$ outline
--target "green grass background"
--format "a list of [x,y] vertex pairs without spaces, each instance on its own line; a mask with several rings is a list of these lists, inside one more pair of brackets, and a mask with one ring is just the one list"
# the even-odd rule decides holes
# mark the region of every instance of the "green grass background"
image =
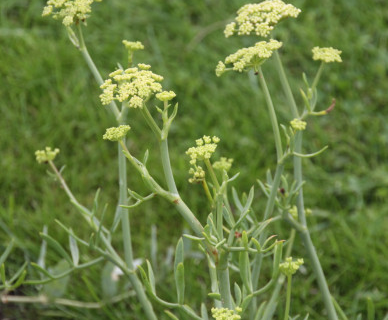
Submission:
[[[388,72],[388,8],[385,1],[337,0],[290,1],[302,10],[300,17],[280,23],[276,37],[284,42],[281,54],[297,98],[303,71],[311,80],[319,65],[310,59],[313,46],[332,46],[342,50],[343,64],[327,65],[319,87],[319,108],[326,109],[334,96],[338,100],[335,110],[327,116],[309,120],[303,148],[309,153],[329,144],[329,149],[320,157],[304,161],[306,204],[316,213],[310,220],[314,240],[331,289],[351,320],[359,313],[366,314],[366,298],[371,297],[375,304],[377,319],[383,319],[388,309],[388,124]],[[60,22],[41,17],[44,0],[1,0],[0,8],[0,251],[4,248],[12,237],[17,240],[17,247],[7,261],[7,272],[11,274],[24,260],[37,261],[41,241],[39,235],[44,225],[64,243],[67,237],[53,220],[58,219],[86,238],[89,234],[58,184],[45,174],[45,167],[35,162],[34,151],[47,145],[61,148],[58,165],[67,165],[64,174],[74,193],[83,204],[92,205],[95,191],[101,187],[101,203],[109,203],[107,223],[111,221],[117,197],[116,146],[100,139],[106,128],[116,124],[97,99],[100,91],[80,55],[70,43]],[[179,112],[170,133],[169,141],[173,168],[182,196],[204,222],[207,212],[200,188],[187,183],[189,166],[184,151],[199,137],[205,134],[220,136],[219,154],[234,158],[233,173],[241,173],[234,186],[241,192],[247,192],[258,178],[264,179],[267,168],[274,169],[275,151],[265,104],[255,81],[244,74],[229,73],[218,79],[214,72],[217,62],[242,46],[250,45],[255,39],[223,38],[223,26],[246,1],[208,0],[189,1],[134,0],[128,1],[108,0],[95,4],[84,35],[90,52],[104,77],[126,58],[121,39],[142,41],[146,48],[134,57],[136,61],[152,64],[154,72],[164,75],[164,88],[177,92]],[[136,257],[149,257],[149,236],[152,223],[158,227],[159,259],[163,260],[168,247],[175,244],[185,226],[175,211],[161,201],[156,200],[131,212],[135,253]],[[49,306],[0,304],[0,317],[15,319],[108,319],[107,313]],[[325,319],[317,287],[307,259],[305,273],[294,278],[293,314],[310,312],[311,319]],[[156,177],[161,177],[155,142],[141,116],[130,110],[132,133],[129,147],[138,158],[149,148],[151,170]],[[100,292],[100,268],[95,268],[70,277],[71,288],[65,297],[86,301],[93,300],[81,277],[86,277],[95,284],[94,290]],[[195,259],[188,263],[194,283],[188,293],[189,300],[197,306],[207,291],[204,262]],[[268,61],[263,68],[282,123],[289,121],[290,117],[272,62]],[[141,310],[133,298],[109,308],[112,319],[142,319]],[[145,192],[140,179],[130,171],[129,178],[130,188]],[[167,276],[160,286],[161,294],[168,296],[173,283]],[[22,287],[15,293],[37,295],[34,287]],[[255,205],[259,212],[265,200],[257,190]],[[54,264],[58,257],[49,249],[47,264]],[[297,239],[295,255],[304,255],[303,248]],[[116,247],[121,250],[119,234]]]

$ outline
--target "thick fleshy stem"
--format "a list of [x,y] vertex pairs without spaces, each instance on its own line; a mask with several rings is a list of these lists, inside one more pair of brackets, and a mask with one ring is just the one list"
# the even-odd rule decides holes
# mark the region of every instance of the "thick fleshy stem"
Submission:
[[221,251],[220,254],[218,264],[216,269],[217,271],[219,283],[219,289],[221,297],[221,301],[224,308],[233,309],[234,309],[233,305],[233,301],[230,288],[230,280],[228,263],[228,259],[229,253],[225,251]]
[[[318,284],[323,297],[324,303],[330,320],[339,320],[333,304],[328,286],[317,254],[314,246],[312,242],[306,221],[304,205],[303,188],[301,188],[297,198],[298,218],[301,224],[307,228],[304,231],[299,233],[310,258],[312,262],[312,266],[317,279]],[[283,69],[280,58],[277,56],[276,62],[278,65],[279,76],[280,76],[282,85],[292,112],[293,116],[297,114],[296,104],[285,73],[280,71]],[[297,185],[299,185],[303,182],[302,165],[302,160],[299,156],[294,156],[294,175]],[[301,153],[302,143],[302,132],[297,132],[295,139],[295,152]],[[315,78],[313,86],[316,86],[323,68],[322,64]]]
[[[99,86],[103,84],[103,80],[101,75],[96,66],[88,51],[84,41],[81,24],[78,24],[79,42],[79,49],[95,79]],[[114,115],[117,120],[120,118],[120,113],[119,109],[115,103],[114,101],[110,103],[110,109]]]
[[273,104],[267,85],[261,68],[258,69],[259,77],[259,81],[262,88],[267,105],[274,135],[277,157],[278,162],[282,157],[283,155],[281,140],[280,132],[278,123],[275,110]]

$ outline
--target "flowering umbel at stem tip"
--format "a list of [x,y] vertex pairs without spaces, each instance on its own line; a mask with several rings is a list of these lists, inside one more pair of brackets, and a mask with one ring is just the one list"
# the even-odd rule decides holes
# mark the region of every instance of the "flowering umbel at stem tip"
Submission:
[[52,151],[51,147],[47,147],[43,150],[37,150],[35,153],[36,159],[38,163],[46,162],[54,160],[56,156],[60,151],[57,147],[53,150]]
[[118,141],[124,138],[130,129],[130,126],[128,125],[121,125],[118,127],[113,127],[106,129],[106,133],[103,135],[103,139],[106,140],[114,141]]

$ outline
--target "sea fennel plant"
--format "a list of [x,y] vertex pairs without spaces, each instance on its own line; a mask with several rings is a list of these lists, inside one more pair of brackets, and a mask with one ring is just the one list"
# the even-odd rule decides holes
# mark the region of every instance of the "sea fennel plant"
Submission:
[[[68,234],[70,254],[64,246],[45,232],[41,234],[45,244],[51,245],[67,262],[68,268],[55,275],[41,262],[31,264],[43,275],[40,279],[26,279],[25,265],[7,282],[2,263],[2,289],[12,290],[21,284],[42,285],[65,277],[77,270],[88,268],[104,261],[111,261],[129,281],[147,319],[160,319],[164,316],[173,319],[209,319],[209,313],[215,320],[250,319],[272,319],[281,300],[280,290],[286,278],[287,286],[284,320],[291,318],[291,277],[303,263],[303,259],[292,260],[291,254],[296,231],[300,235],[320,288],[328,319],[339,319],[329,289],[309,232],[304,205],[303,191],[302,158],[317,156],[327,148],[310,154],[302,154],[302,136],[307,127],[306,117],[324,115],[333,109],[335,102],[324,111],[316,111],[318,82],[326,62],[341,62],[340,51],[332,48],[313,48],[313,59],[323,61],[311,85],[303,74],[305,88],[300,91],[304,105],[297,106],[278,53],[283,44],[275,39],[262,40],[249,47],[240,49],[219,62],[215,73],[220,76],[229,71],[251,72],[257,75],[267,106],[275,139],[276,162],[274,175],[268,172],[265,182],[258,181],[265,198],[264,213],[257,210],[254,187],[247,194],[238,192],[231,186],[238,175],[228,176],[234,160],[226,157],[215,158],[222,139],[205,135],[195,141],[195,145],[186,151],[190,167],[188,182],[202,186],[208,206],[202,209],[208,216],[202,223],[198,212],[193,212],[185,202],[176,185],[170,161],[168,142],[169,131],[178,111],[178,103],[171,102],[180,98],[172,91],[165,90],[162,85],[163,77],[152,72],[150,64],[134,63],[134,52],[144,49],[143,43],[124,40],[123,44],[129,55],[124,68],[121,64],[103,80],[86,47],[83,33],[93,0],[49,0],[43,12],[44,16],[51,15],[56,19],[61,19],[73,44],[81,53],[101,89],[100,100],[114,117],[118,126],[107,129],[102,139],[117,143],[117,152],[119,189],[117,204],[112,225],[108,226],[103,221],[104,212],[99,218],[96,208],[98,204],[98,191],[96,196],[95,207],[90,209],[81,204],[74,195],[54,161],[60,149],[47,148],[36,152],[38,163],[47,163],[73,204],[90,228],[90,239],[83,239],[72,231],[71,227],[58,223]],[[170,301],[156,291],[155,266],[152,260],[141,266],[134,260],[129,214],[131,209],[147,201],[152,201],[154,197],[161,197],[177,210],[190,227],[192,234],[184,234],[185,240],[197,244],[201,251],[209,274],[208,297],[203,297],[201,306],[189,305],[185,290],[192,278],[185,276],[185,251],[183,237],[177,241],[173,268],[177,299]],[[301,10],[279,0],[270,0],[257,4],[248,4],[239,9],[236,19],[225,27],[225,36],[255,34],[259,37],[269,37],[278,22],[289,17],[296,18]],[[158,181],[147,168],[148,150],[141,159],[128,147],[126,135],[131,135],[130,112],[140,112],[159,145],[160,166],[164,174],[164,181]],[[290,111],[289,123],[279,126],[275,107],[264,76],[263,64],[273,56]],[[150,193],[144,196],[127,187],[128,170],[140,174]],[[290,225],[290,234],[270,235],[270,226],[283,220]],[[123,242],[123,257],[112,244],[112,239],[121,231]],[[95,259],[80,261],[79,246],[97,255]],[[264,263],[272,268],[266,284],[260,285],[265,279],[261,271]],[[286,162],[293,163],[293,179],[290,183],[285,171]],[[163,316],[155,313],[154,302],[165,309]],[[153,116],[149,109],[155,101],[159,118]],[[12,247],[0,257],[3,264]],[[62,303],[54,298],[53,303]]]

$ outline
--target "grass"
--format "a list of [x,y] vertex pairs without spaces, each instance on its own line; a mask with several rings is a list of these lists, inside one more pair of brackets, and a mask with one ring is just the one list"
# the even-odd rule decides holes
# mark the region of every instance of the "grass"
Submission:
[[[343,51],[343,64],[327,66],[320,85],[319,102],[322,110],[329,105],[333,96],[337,99],[337,107],[329,116],[309,120],[304,147],[305,151],[315,151],[328,144],[330,148],[321,157],[305,161],[306,201],[316,214],[310,220],[315,229],[313,237],[333,292],[351,320],[359,313],[366,314],[366,297],[372,297],[376,307],[376,319],[382,319],[388,307],[387,255],[388,211],[385,204],[388,193],[388,110],[386,106],[388,87],[386,80],[388,64],[388,15],[384,1],[339,0],[313,1],[292,1],[303,11],[298,20],[281,22],[277,36],[285,43],[281,53],[292,80],[295,93],[301,85],[301,74],[304,70],[311,79],[318,65],[311,61],[311,48],[316,45],[337,47]],[[19,239],[18,246],[6,263],[11,273],[24,259],[36,261],[39,253],[40,231],[48,224],[49,232],[65,242],[65,235],[53,220],[59,219],[87,238],[89,231],[75,221],[76,213],[57,184],[45,174],[45,167],[36,165],[33,152],[49,144],[61,148],[59,164],[66,165],[65,176],[72,189],[83,204],[91,205],[97,188],[101,188],[102,202],[107,202],[112,213],[116,200],[116,179],[115,146],[100,140],[105,128],[115,124],[98,100],[99,90],[78,52],[71,46],[60,23],[40,17],[44,1],[20,0],[2,0],[0,4],[0,142],[1,152],[0,194],[1,250],[8,242],[11,235]],[[219,147],[223,155],[234,158],[234,172],[242,173],[235,186],[245,192],[272,166],[275,156],[269,124],[263,99],[256,83],[243,75],[228,74],[218,79],[213,72],[217,62],[247,42],[240,39],[223,39],[222,27],[246,1],[231,2],[215,0],[188,2],[181,1],[135,0],[128,2],[113,0],[94,5],[93,17],[88,20],[86,39],[91,53],[104,76],[115,67],[117,62],[126,61],[121,39],[141,40],[147,48],[136,57],[137,61],[151,64],[154,71],[165,76],[164,86],[178,93],[179,113],[170,135],[171,156],[178,186],[186,200],[203,220],[207,213],[205,203],[198,200],[202,190],[187,183],[188,162],[183,152],[202,134],[218,135],[221,139]],[[158,226],[160,261],[164,259],[168,246],[175,245],[184,225],[163,201],[156,201],[131,212],[136,257],[150,256],[148,239],[151,223]],[[46,306],[9,305],[1,305],[0,316],[15,319],[50,319],[64,317],[106,319],[107,313]],[[302,313],[310,312],[312,319],[324,319],[315,281],[306,262],[307,273],[294,278],[292,310]],[[130,149],[139,157],[147,149],[154,150],[155,144],[141,117],[131,112],[133,134]],[[68,292],[67,297],[84,301],[92,300],[80,276],[85,276],[97,283],[95,290],[99,291],[99,268],[71,277],[75,289]],[[109,309],[112,318],[142,319],[138,307],[132,298]],[[201,261],[193,261],[191,274],[198,280],[189,295],[194,303],[199,303],[198,292],[205,293]],[[282,94],[275,98],[282,124],[290,120]],[[270,60],[263,68],[274,93],[279,85],[276,75],[271,73],[273,66]],[[129,175],[130,186],[139,186],[139,191],[145,191],[138,176]],[[149,162],[155,163],[154,174],[160,176],[156,154],[151,153]],[[168,277],[159,288],[167,295],[170,291]],[[34,294],[35,288],[22,287],[17,294]],[[49,260],[54,263],[58,256],[49,250]],[[298,253],[303,256],[303,250],[297,243]],[[257,206],[262,205],[258,195]]]

